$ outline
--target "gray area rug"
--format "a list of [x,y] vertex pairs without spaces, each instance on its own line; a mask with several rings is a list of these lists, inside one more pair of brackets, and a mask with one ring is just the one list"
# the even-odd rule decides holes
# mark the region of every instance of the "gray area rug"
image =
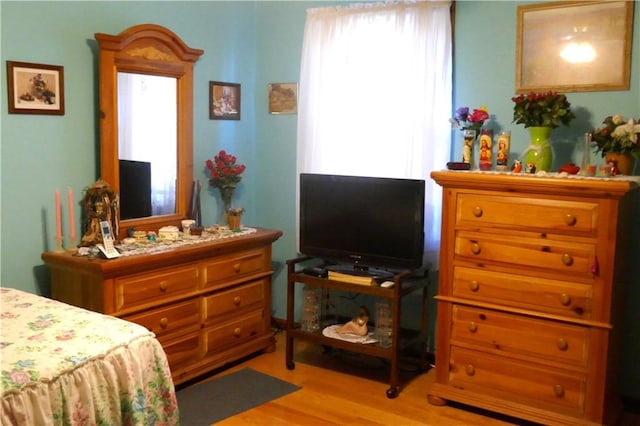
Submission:
[[176,392],[180,417],[180,426],[205,426],[242,412],[300,389],[300,387],[254,370],[249,368],[245,368],[236,372],[182,389]]

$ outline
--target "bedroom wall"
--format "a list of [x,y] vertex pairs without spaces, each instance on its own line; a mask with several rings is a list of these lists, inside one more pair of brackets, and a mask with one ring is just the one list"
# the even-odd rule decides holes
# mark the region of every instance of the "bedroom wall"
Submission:
[[[98,178],[99,155],[95,32],[117,33],[132,25],[149,22],[167,26],[183,38],[188,45],[206,50],[195,66],[194,131],[194,177],[203,183],[202,208],[204,223],[213,223],[217,218],[216,197],[208,191],[202,167],[221,147],[234,152],[248,167],[236,199],[247,211],[245,223],[284,230],[284,235],[274,246],[274,316],[285,318],[285,260],[295,255],[295,201],[296,115],[268,115],[265,86],[271,82],[297,82],[306,8],[340,3],[336,2],[264,1],[253,2],[193,1],[156,1],[124,2],[35,2],[1,1],[0,6],[0,136],[1,210],[0,221],[0,284],[49,296],[49,276],[39,254],[54,247],[55,221],[53,207],[53,191],[72,187],[78,203],[82,190]],[[454,88],[454,106],[488,106],[497,126],[512,130],[513,152],[521,152],[529,143],[523,127],[511,125],[515,62],[516,7],[526,2],[462,2],[457,4]],[[608,114],[640,115],[640,7],[635,7],[631,90],[627,91],[573,93],[568,95],[572,105],[580,108],[579,119],[568,129],[559,129],[556,136],[561,160],[580,162],[580,136]],[[8,115],[5,64],[7,60],[63,65],[65,73],[66,114],[62,116]],[[627,301],[622,392],[640,400],[640,366],[633,362],[640,350],[639,318],[635,308],[640,302],[640,270],[634,277]],[[207,114],[208,82],[212,80],[242,83],[242,121],[210,121]],[[636,253],[640,253],[640,234],[635,234]],[[635,212],[636,228],[640,230],[640,215]],[[79,227],[80,207],[75,210]],[[451,158],[460,157],[456,149]]]

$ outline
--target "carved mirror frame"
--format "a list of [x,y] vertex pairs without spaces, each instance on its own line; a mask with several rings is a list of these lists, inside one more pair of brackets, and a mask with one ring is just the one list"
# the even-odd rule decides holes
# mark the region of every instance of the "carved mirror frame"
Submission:
[[101,164],[101,179],[107,182],[114,191],[120,192],[119,182],[118,121],[117,76],[119,72],[125,72],[174,77],[177,81],[177,157],[176,208],[173,214],[123,220],[119,222],[119,237],[126,236],[128,228],[156,231],[163,226],[170,225],[180,226],[180,221],[188,215],[193,178],[193,65],[205,51],[188,47],[176,34],[164,27],[153,24],[144,24],[131,27],[116,35],[96,33],[95,37],[99,46],[99,88],[100,110]]

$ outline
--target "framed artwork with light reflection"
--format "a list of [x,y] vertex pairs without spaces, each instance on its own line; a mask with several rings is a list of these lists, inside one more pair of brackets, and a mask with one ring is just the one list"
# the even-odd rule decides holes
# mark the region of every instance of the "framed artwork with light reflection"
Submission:
[[630,86],[630,68],[634,6],[634,1],[563,1],[519,6],[517,12],[516,76],[515,93],[552,90],[560,92],[572,92],[628,90]]

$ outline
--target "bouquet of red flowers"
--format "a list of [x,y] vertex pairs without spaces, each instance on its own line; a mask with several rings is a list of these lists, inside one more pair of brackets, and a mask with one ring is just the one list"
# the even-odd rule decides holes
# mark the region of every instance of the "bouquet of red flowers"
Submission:
[[241,174],[246,170],[246,166],[238,163],[236,157],[222,150],[215,156],[213,161],[210,159],[206,161],[206,166],[211,176],[208,183],[212,186],[220,188],[234,188],[241,179]]
[[457,109],[454,117],[449,119],[454,129],[460,128],[462,130],[475,130],[478,134],[479,129],[483,126],[484,122],[489,119],[488,109],[484,105],[479,108],[475,109],[470,113],[468,107],[462,107]]

